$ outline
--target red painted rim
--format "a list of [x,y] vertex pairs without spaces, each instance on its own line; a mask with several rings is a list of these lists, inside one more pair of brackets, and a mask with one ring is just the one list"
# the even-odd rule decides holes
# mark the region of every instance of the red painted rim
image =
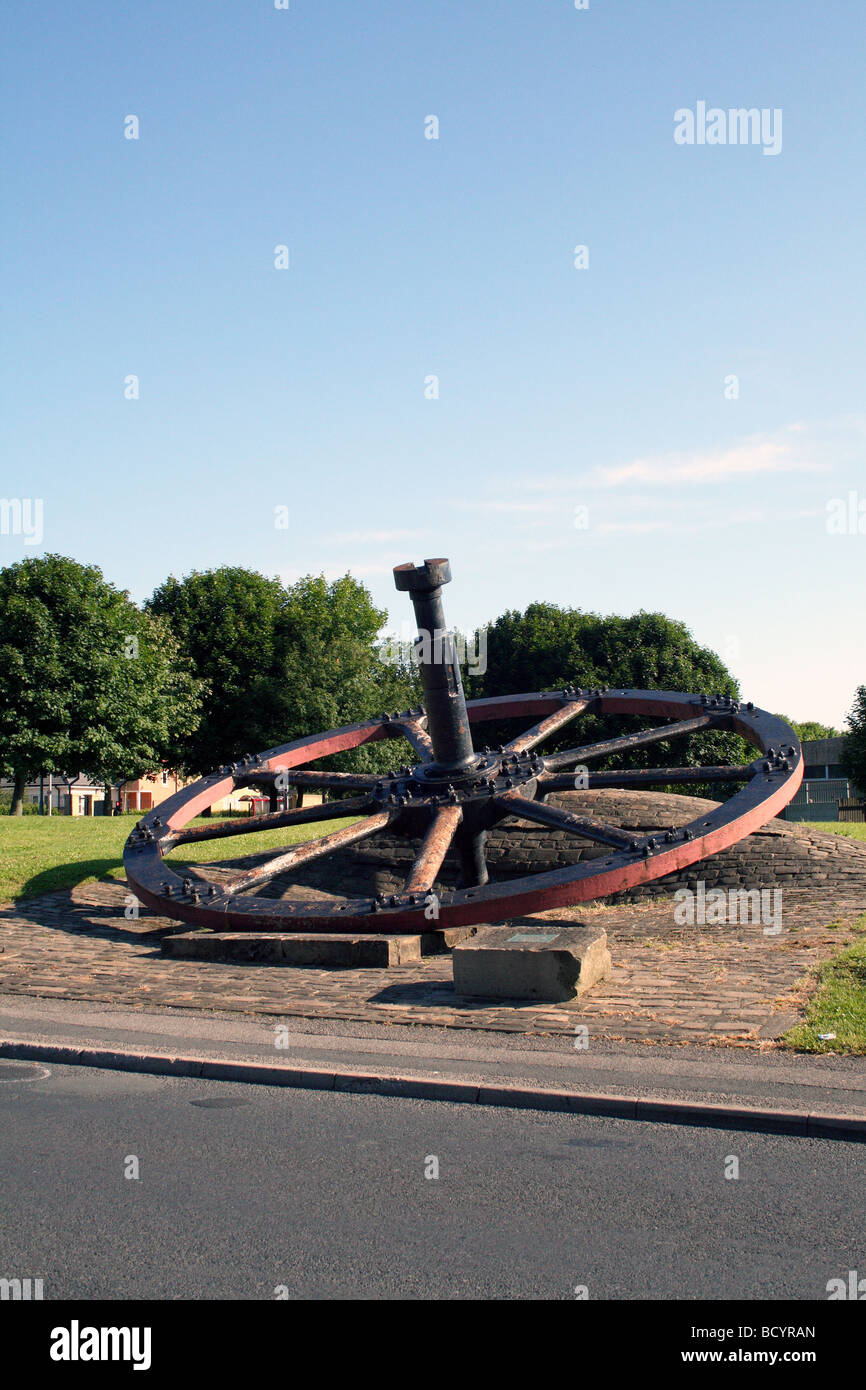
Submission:
[[[205,866],[179,872],[165,856],[175,847],[173,836],[204,810],[243,784],[243,767],[216,772],[170,797],[141,820],[125,846],[124,864],[131,889],[142,902],[162,915],[215,930],[410,933],[490,922],[592,900],[640,886],[713,855],[747,836],[778,814],[796,793],[804,774],[798,738],[783,720],[759,708],[677,692],[610,690],[588,693],[597,712],[676,720],[712,713],[719,726],[740,734],[763,754],[784,748],[787,756],[755,761],[749,783],[707,816],[700,816],[678,830],[676,840],[647,850],[647,842],[660,836],[640,836],[638,850],[612,850],[606,856],[526,877],[448,892],[440,896],[438,918],[430,920],[423,904],[376,905],[370,897],[345,898],[328,912],[317,902],[288,902],[277,899],[222,895],[212,904],[200,899],[209,889]],[[326,756],[403,732],[409,725],[423,732],[424,719],[404,717],[380,718],[313,735],[267,751],[254,760],[255,767],[289,771]],[[574,692],[538,692],[468,702],[470,723],[509,718],[540,719],[559,710]],[[199,901],[184,891],[184,881],[192,881]]]

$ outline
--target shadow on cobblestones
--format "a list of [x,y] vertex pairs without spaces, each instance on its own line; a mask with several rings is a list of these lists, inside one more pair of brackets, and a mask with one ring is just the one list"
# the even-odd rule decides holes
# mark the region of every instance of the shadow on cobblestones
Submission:
[[6,922],[18,924],[23,918],[60,932],[130,944],[158,943],[163,936],[177,930],[177,924],[145,915],[137,918],[126,918],[125,913],[126,886],[115,880],[106,878],[101,885],[85,885],[93,889],[105,887],[113,890],[110,903],[95,902],[89,894],[85,899],[75,896],[81,889],[48,895],[43,898],[0,907],[0,927]]

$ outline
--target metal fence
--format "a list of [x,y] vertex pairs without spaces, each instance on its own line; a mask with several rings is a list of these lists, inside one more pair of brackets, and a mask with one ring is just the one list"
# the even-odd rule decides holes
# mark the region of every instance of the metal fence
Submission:
[[790,805],[795,806],[818,804],[824,804],[830,802],[840,803],[844,800],[851,799],[852,788],[849,779],[810,779],[804,780]]

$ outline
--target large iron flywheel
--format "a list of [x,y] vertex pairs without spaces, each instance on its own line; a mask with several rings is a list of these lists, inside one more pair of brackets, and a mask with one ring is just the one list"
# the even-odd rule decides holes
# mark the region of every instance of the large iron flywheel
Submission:
[[[140,821],[126,843],[123,866],[136,897],[162,915],[220,930],[414,933],[499,920],[602,897],[645,884],[727,848],[771,819],[792,799],[803,777],[799,742],[787,723],[762,709],[721,696],[660,691],[573,688],[465,702],[456,648],[445,626],[441,590],[451,577],[447,559],[395,568],[396,587],[411,595],[420,634],[416,652],[425,700],[422,707],[316,734],[238,761],[181,790]],[[400,892],[386,896],[298,900],[256,896],[256,891],[272,879],[387,829],[415,838],[418,851]],[[724,781],[742,784],[726,802],[678,828],[639,836],[548,803],[548,794],[579,788],[627,788]],[[569,866],[500,882],[489,882],[483,847],[489,830],[517,820],[597,843],[609,852]],[[654,742],[713,728],[740,734],[760,755],[745,765],[591,771],[593,761],[612,759]],[[232,863],[222,860],[220,882],[207,880],[206,867],[175,869],[169,856],[173,851],[211,839],[242,837],[249,832],[321,823],[349,817],[353,823],[309,840],[275,849],[265,861],[224,878]],[[245,786],[269,789],[273,804],[288,785],[338,798],[255,816],[191,826],[192,819]],[[308,769],[309,763],[384,738],[404,743],[403,755],[418,760],[386,775]],[[638,732],[545,754],[542,745],[585,712],[660,720]],[[525,720],[525,730],[497,748],[475,748],[481,724],[513,719]],[[451,845],[460,853],[461,886],[432,892]]]

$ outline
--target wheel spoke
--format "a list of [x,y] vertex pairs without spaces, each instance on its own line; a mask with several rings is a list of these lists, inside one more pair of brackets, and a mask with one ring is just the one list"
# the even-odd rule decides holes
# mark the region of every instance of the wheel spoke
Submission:
[[581,778],[572,773],[542,773],[538,779],[539,792],[544,795],[553,792],[571,790],[636,787],[664,784],[734,781],[748,781],[755,769],[749,765],[732,766],[719,766],[610,770],[599,772],[590,772],[585,775],[585,787],[576,785]]
[[[228,894],[232,896],[259,886],[289,869],[340,850],[383,829],[395,819],[397,812],[389,811],[378,813],[319,839],[309,841],[277,851],[266,862],[250,870],[228,885]],[[223,867],[231,867],[231,861],[227,861]]]
[[174,831],[165,846],[166,852],[180,845],[274,829],[278,829],[325,820],[361,815],[370,808],[370,797],[363,796],[281,812],[249,817],[236,821],[226,821]]
[[397,729],[411,744],[420,757],[422,762],[432,762],[434,758],[433,745],[428,733],[419,720],[403,720],[392,723],[391,727]]
[[291,769],[278,769],[247,778],[247,784],[258,785],[269,785],[274,783],[278,777],[284,778],[286,789],[292,785],[314,789],[318,788],[348,790],[373,790],[378,779],[375,773],[349,773],[323,770]]
[[404,893],[427,893],[431,889],[450,846],[463,814],[460,806],[449,805],[436,810],[425,834],[403,888]]
[[585,709],[590,702],[587,698],[574,701],[570,701],[538,723],[505,745],[506,751],[512,753],[528,751],[534,748],[547,737],[567,724]]
[[636,837],[616,827],[577,816],[570,812],[527,799],[517,791],[508,791],[495,798],[495,804],[499,809],[523,819],[529,820],[553,829],[559,829],[619,849],[631,849],[635,843]]
[[545,766],[548,771],[556,770],[572,763],[624,751],[672,737],[687,734],[720,722],[719,715],[702,715],[693,718],[581,747],[571,749],[545,757]]

